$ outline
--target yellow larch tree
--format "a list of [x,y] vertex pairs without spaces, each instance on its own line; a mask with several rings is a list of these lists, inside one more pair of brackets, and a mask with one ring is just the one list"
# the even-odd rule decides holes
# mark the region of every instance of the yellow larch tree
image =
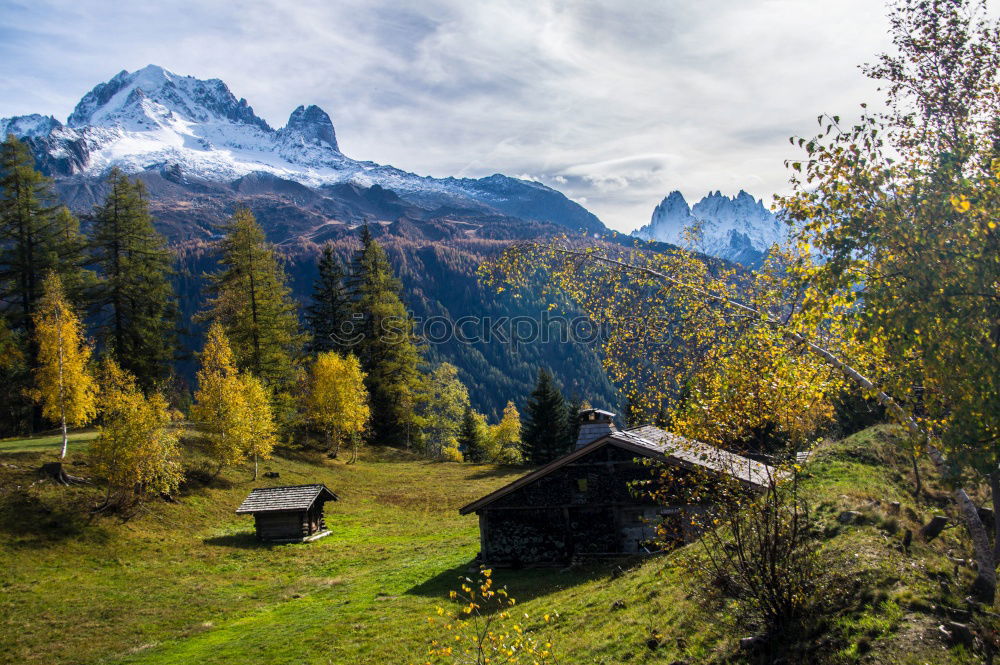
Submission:
[[100,410],[102,423],[98,437],[89,446],[90,464],[95,474],[107,482],[107,494],[101,510],[116,509],[126,514],[145,497],[172,493],[179,485],[183,475],[180,460],[180,452],[175,435],[169,429],[170,418],[168,403],[160,392],[145,396],[139,388],[134,376],[119,367],[111,357],[106,357],[102,364],[98,405]]
[[192,416],[196,424],[208,436],[210,457],[217,465],[216,475],[225,467],[238,463],[244,458],[248,441],[252,438],[252,425],[247,402],[247,392],[245,382],[237,370],[229,341],[221,325],[213,322],[208,331],[205,345],[200,357],[201,367],[197,374],[198,388],[194,396],[195,402],[192,408]]
[[520,416],[513,402],[509,401],[505,408],[500,422],[489,427],[489,448],[487,456],[489,462],[504,464],[517,464],[523,461],[521,449],[521,427]]
[[96,413],[96,384],[88,369],[91,349],[84,337],[83,326],[67,299],[58,274],[50,273],[44,281],[43,294],[34,317],[36,339],[38,347],[38,366],[35,371],[36,385],[34,396],[41,404],[43,417],[60,424],[62,433],[62,447],[60,457],[65,458],[68,446],[67,426],[80,427],[91,421]]
[[362,371],[358,360],[353,354],[341,355],[332,351],[319,354],[311,368],[306,405],[307,418],[326,435],[327,442],[335,457],[344,441],[352,441],[355,445],[355,452],[351,459],[356,459],[356,445],[370,418],[370,406],[364,382],[365,375]]
[[254,463],[254,480],[258,479],[258,459],[270,459],[272,451],[277,442],[276,428],[270,401],[270,394],[261,380],[254,376],[245,373],[241,378],[244,400],[246,407],[246,428],[247,438],[244,442],[244,451],[247,456],[252,456]]

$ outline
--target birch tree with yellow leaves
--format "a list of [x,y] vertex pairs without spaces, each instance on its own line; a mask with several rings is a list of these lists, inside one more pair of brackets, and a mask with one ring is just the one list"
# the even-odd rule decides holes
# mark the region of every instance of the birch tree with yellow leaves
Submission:
[[65,458],[68,448],[68,427],[80,427],[90,422],[96,414],[96,384],[87,366],[92,352],[84,336],[83,325],[68,301],[59,276],[50,272],[43,283],[43,293],[33,316],[38,353],[38,366],[35,372],[36,384],[34,396],[41,405],[43,417],[60,425],[62,437],[61,458]]
[[344,442],[354,442],[352,461],[356,458],[356,445],[370,418],[370,409],[367,391],[364,384],[365,375],[357,358],[351,354],[342,355],[333,351],[319,353],[311,368],[306,403],[306,413],[309,420],[324,433],[328,447],[335,458]]
[[244,450],[246,455],[253,458],[254,468],[253,479],[257,481],[259,469],[259,459],[270,459],[272,451],[277,443],[277,429],[270,401],[270,394],[261,380],[254,376],[245,373],[241,378],[240,385],[247,410],[246,417],[246,434],[247,438],[244,442]]
[[107,492],[104,501],[96,511],[117,510],[125,517],[129,516],[144,498],[151,496],[168,495],[176,490],[183,476],[177,439],[170,429],[169,405],[161,393],[157,392],[147,396],[140,389],[134,376],[108,356],[104,360],[101,367],[99,402],[102,423],[97,437],[89,446],[89,457],[93,472],[107,483]]
[[246,443],[251,437],[251,426],[246,392],[243,381],[237,369],[229,341],[221,325],[216,322],[211,325],[207,333],[205,346],[200,356],[200,368],[197,374],[198,387],[194,397],[195,402],[192,408],[192,416],[197,426],[207,435],[209,446],[209,455],[216,465],[216,476],[224,467],[236,464],[244,459]]
[[908,428],[916,445],[927,452],[954,490],[955,501],[970,531],[979,568],[976,586],[982,597],[993,599],[1000,556],[1000,520],[995,520],[992,549],[977,510],[963,487],[967,484],[988,486],[995,511],[1000,503],[1000,23],[983,0],[904,0],[890,14],[895,52],[883,54],[863,70],[885,90],[884,111],[871,111],[862,103],[860,118],[851,124],[836,116],[819,116],[820,133],[793,140],[803,151],[802,159],[789,162],[796,192],[780,201],[798,227],[798,240],[826,258],[822,263],[804,263],[797,269],[809,289],[814,318],[824,316],[831,300],[858,312],[856,334],[860,342],[885,349],[888,370],[882,374],[880,386],[898,400],[911,416]]
[[254,481],[258,476],[260,458],[269,459],[277,440],[277,427],[273,414],[271,394],[262,381],[253,374],[238,372],[230,343],[221,325],[216,322],[211,325],[206,336],[206,343],[200,357],[201,367],[197,375],[198,385],[191,414],[199,428],[208,436],[210,458],[217,464],[216,475],[225,467],[237,464],[251,456],[254,462]]
[[[992,543],[964,482],[989,486],[995,508],[1000,496],[1000,298],[996,295],[1000,277],[1000,28],[980,0],[904,0],[893,7],[890,19],[896,52],[882,56],[864,71],[886,89],[886,113],[863,112],[857,124],[843,124],[838,116],[820,116],[821,133],[794,141],[806,153],[801,161],[791,161],[795,194],[780,201],[787,219],[797,224],[797,247],[773,254],[769,264],[757,271],[734,271],[679,250],[665,253],[567,238],[513,247],[483,274],[501,289],[545,273],[552,288],[568,293],[598,322],[610,324],[611,333],[603,343],[608,373],[635,403],[649,410],[691,388],[690,405],[718,406],[732,425],[750,432],[763,415],[790,433],[810,430],[838,382],[847,382],[880,404],[910,434],[910,444],[926,451],[953,489],[956,512],[967,528],[978,567],[973,589],[981,599],[992,601],[996,591],[996,567],[1000,559],[1000,526]],[[711,418],[681,408],[674,423],[687,434],[712,440]],[[769,399],[767,395],[791,395],[791,400]]]
[[518,464],[523,462],[523,457],[521,449],[521,421],[520,416],[513,402],[509,401],[504,410],[500,421],[496,424],[489,426],[489,448],[487,457],[489,462],[501,464]]

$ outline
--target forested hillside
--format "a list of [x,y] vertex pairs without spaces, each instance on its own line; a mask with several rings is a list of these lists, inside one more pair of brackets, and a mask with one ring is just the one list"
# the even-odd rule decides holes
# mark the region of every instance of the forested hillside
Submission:
[[[614,409],[620,408],[620,398],[607,378],[593,345],[587,341],[561,341],[569,321],[583,314],[563,299],[554,310],[540,292],[534,297],[518,297],[481,284],[476,272],[480,265],[509,246],[509,240],[470,236],[431,240],[420,234],[409,234],[402,225],[389,225],[384,231],[372,226],[403,285],[401,296],[414,317],[425,325],[428,363],[445,361],[456,365],[476,408],[496,418],[510,399],[520,406],[533,385],[540,367],[551,369],[568,398],[584,399]],[[186,243],[178,248],[178,294],[186,321],[201,308],[205,296],[203,275],[216,270],[214,249],[204,243]],[[323,244],[301,241],[280,244],[294,297],[303,305],[308,304]],[[358,247],[357,230],[339,229],[322,240],[333,245],[337,259],[346,267]],[[455,321],[471,316],[476,320],[462,328],[466,335],[464,342],[452,333]],[[187,348],[198,348],[200,328],[196,323],[187,329]],[[181,360],[181,376],[192,377],[193,358]],[[547,342],[539,339],[542,322],[552,321]],[[510,321],[521,316],[522,324]]]

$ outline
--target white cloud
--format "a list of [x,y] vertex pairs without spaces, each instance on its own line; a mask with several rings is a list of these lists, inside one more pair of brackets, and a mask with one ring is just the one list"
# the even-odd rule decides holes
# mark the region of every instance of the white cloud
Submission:
[[654,205],[672,188],[695,200],[709,190],[746,190],[767,200],[788,180],[781,160],[795,154],[786,137],[811,131],[820,112],[850,113],[874,97],[874,88],[854,67],[889,46],[883,6],[870,0],[843,0],[835,4],[796,0],[651,0],[621,4],[592,1],[432,0],[412,5],[385,0],[217,2],[122,3],[109,0],[6,0],[0,30],[0,116],[39,111],[65,117],[82,94],[120,70],[156,63],[178,73],[221,78],[274,126],[282,125],[295,105],[317,103],[331,114],[344,152],[424,174],[480,176],[497,172],[529,174],[582,202],[611,226],[627,231],[647,221]]

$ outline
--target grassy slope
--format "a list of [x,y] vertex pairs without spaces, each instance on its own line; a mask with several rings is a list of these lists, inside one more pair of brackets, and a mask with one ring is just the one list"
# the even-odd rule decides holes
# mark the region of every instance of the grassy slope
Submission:
[[[0,454],[20,452],[36,452],[44,454],[53,451],[57,452],[61,449],[62,437],[60,433],[55,435],[38,436],[23,438],[0,439]],[[86,449],[86,444],[93,440],[97,434],[96,430],[73,431],[68,435],[69,443],[69,450],[74,451],[82,451]]]
[[[251,521],[231,513],[252,485],[240,471],[227,474],[220,486],[191,488],[176,505],[158,503],[125,526],[105,518],[84,526],[77,507],[93,500],[95,489],[37,486],[25,492],[12,488],[32,482],[30,470],[42,461],[38,453],[0,454],[0,663],[404,663],[418,660],[432,634],[426,621],[478,550],[476,518],[457,516],[456,507],[519,475],[517,469],[437,464],[401,458],[368,459],[351,466],[277,459],[266,467],[281,472],[280,483],[325,482],[343,498],[326,509],[334,535],[307,545],[262,546],[249,535]],[[912,506],[903,460],[895,459],[882,428],[824,448],[808,468],[808,488],[826,535],[825,550],[844,553],[837,566],[844,603],[831,611],[823,631],[810,639],[818,662],[939,663],[978,662],[959,648],[947,649],[934,634],[945,606],[960,607],[970,572],[956,568],[945,554],[964,552],[956,529],[929,545],[915,544],[908,557],[899,546],[900,531],[870,499],[904,503],[898,526],[911,528],[938,508]],[[599,663],[739,660],[735,644],[742,634],[733,622],[740,609],[730,600],[696,592],[684,564],[695,552],[683,551],[634,566],[620,576],[606,563],[577,570],[496,571],[497,580],[508,585],[535,627],[542,612],[560,612],[552,635],[564,662]],[[842,508],[863,509],[868,525],[839,527],[834,518]],[[664,637],[654,650],[645,644],[653,629]]]

